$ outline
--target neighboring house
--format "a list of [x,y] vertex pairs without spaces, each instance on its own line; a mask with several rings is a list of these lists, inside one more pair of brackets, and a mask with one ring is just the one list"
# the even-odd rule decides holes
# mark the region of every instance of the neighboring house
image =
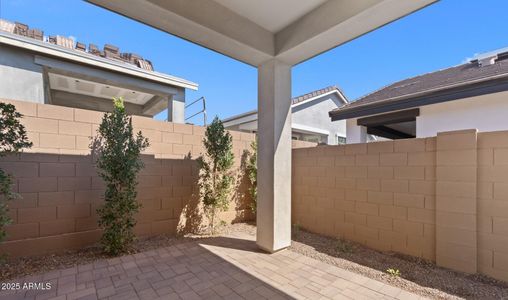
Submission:
[[43,32],[20,23],[14,23],[0,19],[0,99],[8,99],[50,104],[101,111],[112,110],[111,97],[123,97],[129,114],[152,117],[169,107],[168,118],[172,122],[185,123],[185,89],[197,89],[198,85],[190,81],[153,71],[152,63],[138,55],[130,53],[121,53],[117,47],[110,45],[105,45],[102,51],[92,44],[87,47],[83,44],[62,36],[44,36]]
[[360,143],[368,141],[368,134],[390,139],[397,139],[434,136],[439,132],[451,131],[467,129],[477,129],[481,131],[489,131],[508,130],[508,48],[480,55],[467,63],[397,82],[363,97],[358,100],[328,112],[332,120],[342,122],[347,119],[347,143]]
[[[347,99],[340,89],[334,86],[308,93],[291,99],[292,103],[292,139],[333,145],[338,144],[344,144],[346,141],[346,126],[345,122],[331,122],[327,114],[328,111],[342,106],[348,103]],[[227,129],[248,132],[257,132],[258,124],[258,114],[256,110],[223,119],[224,125]]]

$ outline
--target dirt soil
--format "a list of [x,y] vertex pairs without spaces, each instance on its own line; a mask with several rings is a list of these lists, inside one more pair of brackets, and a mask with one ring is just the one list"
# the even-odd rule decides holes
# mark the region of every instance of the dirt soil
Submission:
[[[293,241],[289,250],[382,282],[392,285],[428,298],[441,299],[499,299],[508,298],[508,284],[479,274],[472,275],[453,271],[436,266],[434,263],[413,257],[394,253],[379,252],[359,244],[311,233],[298,228],[293,228]],[[109,257],[102,253],[100,247],[96,245],[88,248],[56,254],[35,257],[7,258],[0,262],[0,281],[71,267],[75,265],[85,264]],[[139,240],[133,245],[131,253],[135,253],[210,237],[205,235],[191,235],[180,237],[163,235]],[[238,232],[256,235],[256,228],[253,224],[240,223],[221,228],[219,235],[229,235]],[[396,276],[388,274],[387,269],[399,270],[400,275]]]

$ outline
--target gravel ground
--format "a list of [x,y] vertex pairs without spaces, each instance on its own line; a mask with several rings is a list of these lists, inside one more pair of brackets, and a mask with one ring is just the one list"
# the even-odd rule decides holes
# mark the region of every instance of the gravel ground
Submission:
[[[430,262],[417,258],[394,253],[383,253],[352,242],[343,241],[293,228],[293,241],[289,250],[339,267],[364,276],[375,279],[423,296],[436,299],[495,299],[508,298],[508,285],[504,283],[482,275],[470,275],[441,268]],[[81,264],[85,264],[108,257],[102,253],[98,245],[76,251],[70,251],[63,253],[36,257],[14,258],[8,258],[0,263],[0,282],[9,279],[46,272],[60,268],[66,268]],[[178,237],[163,235],[139,240],[132,247],[131,254],[144,251],[210,237],[209,235],[191,235],[184,237]],[[221,228],[219,235],[232,235],[236,232],[249,234],[255,236],[256,228],[253,224],[239,223],[228,227]],[[390,268],[400,270],[400,276],[392,276],[385,271]]]

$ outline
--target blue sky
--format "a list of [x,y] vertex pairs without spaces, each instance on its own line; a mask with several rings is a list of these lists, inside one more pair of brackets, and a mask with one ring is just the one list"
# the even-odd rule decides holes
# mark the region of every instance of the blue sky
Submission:
[[[507,21],[508,0],[443,0],[431,6],[294,67],[292,92],[295,96],[331,85],[339,85],[351,101],[397,80],[459,64],[476,53],[480,53],[508,46]],[[101,48],[105,43],[117,45],[124,52],[138,53],[152,61],[156,70],[197,82],[200,86],[200,90],[186,94],[189,101],[204,95],[207,99],[209,116],[218,115],[222,118],[257,108],[257,69],[152,28],[78,0],[0,0],[0,18],[21,22],[44,30],[46,34],[72,36],[81,42],[98,44]]]

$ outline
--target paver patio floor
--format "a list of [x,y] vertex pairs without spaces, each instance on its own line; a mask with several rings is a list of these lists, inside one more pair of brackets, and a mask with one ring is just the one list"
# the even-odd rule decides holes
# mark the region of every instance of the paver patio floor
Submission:
[[190,242],[117,258],[101,260],[94,263],[15,280],[10,282],[49,282],[53,286],[47,290],[30,290],[4,291],[0,292],[0,298],[5,299],[186,299],[384,299],[418,299],[422,297],[388,285],[289,251],[283,251],[273,254],[260,253],[252,236],[237,233],[229,236],[195,240]]

